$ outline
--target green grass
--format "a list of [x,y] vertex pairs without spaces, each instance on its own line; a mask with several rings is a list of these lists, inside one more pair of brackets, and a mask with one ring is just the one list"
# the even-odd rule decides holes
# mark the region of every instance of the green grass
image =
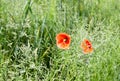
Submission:
[[[0,81],[120,81],[120,4],[119,6],[120,0],[0,0]],[[62,50],[57,48],[55,39],[56,35],[61,32],[64,32],[69,34],[72,38],[70,48],[69,50]],[[80,44],[84,38],[89,39],[92,43],[94,50],[92,54],[86,54],[88,55],[83,54],[81,49]]]

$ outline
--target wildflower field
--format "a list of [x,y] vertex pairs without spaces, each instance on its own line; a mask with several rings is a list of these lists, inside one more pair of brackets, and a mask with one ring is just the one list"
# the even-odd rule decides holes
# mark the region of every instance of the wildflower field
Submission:
[[0,81],[120,81],[120,0],[0,0]]

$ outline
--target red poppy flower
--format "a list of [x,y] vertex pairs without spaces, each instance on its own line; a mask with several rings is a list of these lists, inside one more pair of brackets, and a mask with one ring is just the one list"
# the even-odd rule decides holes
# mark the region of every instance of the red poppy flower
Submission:
[[57,47],[59,47],[61,49],[68,49],[70,45],[71,41],[71,39],[70,35],[69,35],[65,33],[59,33],[58,35],[57,33],[56,40]]
[[93,48],[91,42],[87,39],[83,39],[85,40],[81,43],[81,47],[83,51],[83,53],[87,54],[92,52],[93,50]]

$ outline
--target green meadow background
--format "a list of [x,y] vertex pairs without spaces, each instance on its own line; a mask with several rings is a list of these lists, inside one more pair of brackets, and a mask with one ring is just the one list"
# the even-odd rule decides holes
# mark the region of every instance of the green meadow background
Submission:
[[[0,0],[0,81],[120,81],[120,0]],[[64,32],[69,34],[72,38],[69,50],[64,50],[57,48],[55,39],[56,35],[61,32]],[[83,54],[79,44],[86,38],[89,39],[92,43],[94,50],[91,54]]]

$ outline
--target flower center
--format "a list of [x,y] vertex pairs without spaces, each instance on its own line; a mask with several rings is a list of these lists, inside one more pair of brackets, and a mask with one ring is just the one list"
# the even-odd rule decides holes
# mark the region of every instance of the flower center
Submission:
[[88,48],[91,48],[91,45],[88,45]]
[[63,38],[63,42],[66,42],[67,41],[66,37],[64,40]]

